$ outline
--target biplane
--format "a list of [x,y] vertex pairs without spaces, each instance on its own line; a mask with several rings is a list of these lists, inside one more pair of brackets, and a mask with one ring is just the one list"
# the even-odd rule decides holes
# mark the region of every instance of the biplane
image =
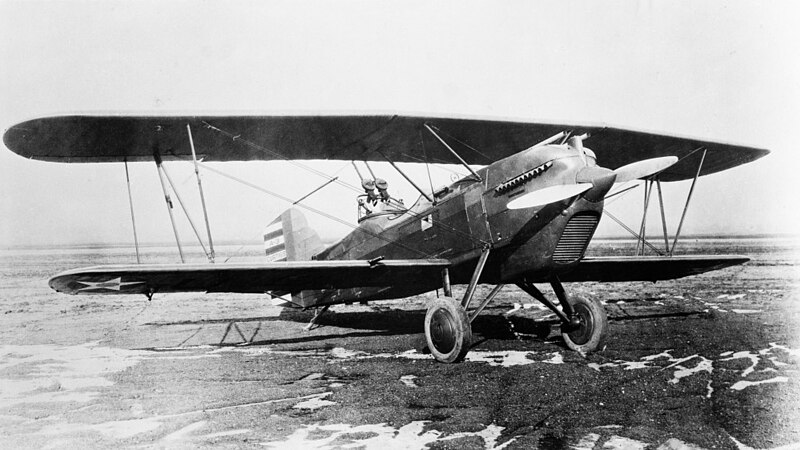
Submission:
[[[5,146],[20,155],[39,160],[74,163],[156,162],[171,218],[172,202],[166,187],[164,161],[194,161],[202,200],[199,168],[215,170],[208,161],[289,160],[350,160],[362,181],[354,196],[359,213],[351,233],[327,248],[305,220],[301,201],[267,225],[264,240],[266,257],[262,263],[215,263],[212,238],[205,209],[209,263],[111,265],[74,269],[55,275],[49,282],[52,289],[66,294],[117,295],[193,292],[257,293],[283,299],[302,308],[318,308],[312,323],[331,305],[401,298],[436,290],[444,293],[429,305],[423,325],[428,347],[437,360],[450,363],[463,359],[471,346],[471,323],[506,284],[514,284],[553,311],[559,320],[566,346],[583,353],[601,348],[609,326],[600,300],[567,294],[564,282],[658,281],[678,278],[745,263],[748,257],[728,255],[673,255],[697,178],[765,157],[768,150],[606,126],[396,115],[266,116],[101,116],[79,115],[40,118],[14,125],[4,133]],[[604,210],[604,201],[638,180],[645,182],[644,213],[639,231],[627,228],[638,240],[635,256],[586,257],[585,253]],[[440,189],[422,189],[395,164],[399,163],[460,164],[468,174]],[[669,244],[660,183],[692,179],[680,223]],[[385,181],[373,175],[369,162],[387,161],[419,191],[419,199],[409,206],[391,196]],[[646,206],[657,191],[664,233],[664,247],[652,245],[645,237]],[[485,299],[474,300],[478,284],[494,285]],[[546,296],[535,284],[550,284],[556,299]],[[452,285],[467,285],[462,297],[454,299]]]

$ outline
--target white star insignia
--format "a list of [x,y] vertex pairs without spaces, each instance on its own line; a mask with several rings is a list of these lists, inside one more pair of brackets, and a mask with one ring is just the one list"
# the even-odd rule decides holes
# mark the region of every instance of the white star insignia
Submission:
[[91,290],[102,289],[117,291],[120,291],[123,287],[140,284],[144,284],[144,282],[138,281],[126,282],[122,282],[121,276],[116,278],[104,281],[95,282],[85,281],[76,281],[85,286],[79,289],[78,288],[78,292]]

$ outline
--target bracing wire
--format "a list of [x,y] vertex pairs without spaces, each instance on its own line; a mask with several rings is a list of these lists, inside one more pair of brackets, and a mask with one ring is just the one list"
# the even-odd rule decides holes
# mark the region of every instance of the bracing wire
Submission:
[[443,134],[453,140],[464,146],[479,155],[485,158],[489,163],[494,162],[490,157],[468,144],[451,135],[437,127],[432,125],[429,125],[438,132]]
[[[231,259],[235,257],[238,257],[240,252],[246,247],[249,245],[247,244],[242,244],[234,251],[222,262],[226,263]],[[262,237],[262,232],[259,232],[254,235],[253,234],[253,239],[257,239],[258,237]]]
[[[391,244],[420,255],[424,258],[429,258],[431,255],[376,233],[353,224],[345,220],[315,208],[307,205],[300,204],[296,205],[314,213],[335,221],[349,227]],[[197,163],[206,169],[217,174],[230,179],[291,204],[293,200],[287,197],[254,184],[242,179],[213,168],[204,163]]]
[[[291,159],[277,151],[268,149],[256,143],[243,138],[239,135],[223,130],[204,121],[207,128],[222,134],[230,138],[235,142],[240,142],[247,146],[272,155],[310,172],[350,189],[360,194],[362,190],[354,185],[318,170],[314,169],[307,165]],[[461,231],[453,227],[435,221],[433,225],[442,230],[470,240],[478,244],[482,247],[488,245],[488,243],[469,234]],[[347,225],[355,229],[359,229],[356,225],[331,215],[327,215],[334,220]],[[409,210],[404,211],[415,218],[422,218],[423,214],[413,212]],[[456,139],[457,141],[470,148],[481,155],[485,156],[477,150]],[[337,173],[344,169],[348,164],[344,164],[337,172]],[[320,214],[324,215],[328,214],[320,211],[319,211]],[[217,172],[225,176],[229,175]],[[204,168],[209,166],[203,164]]]
[[[215,131],[232,139],[232,141],[241,143],[249,147],[274,156],[309,172],[324,178],[331,181],[334,177],[313,168],[296,160],[291,159],[280,153],[257,144],[241,137],[241,135],[237,135],[214,126],[204,120],[203,122],[208,129]],[[353,185],[343,181],[337,180],[336,183],[359,193],[362,191]]]

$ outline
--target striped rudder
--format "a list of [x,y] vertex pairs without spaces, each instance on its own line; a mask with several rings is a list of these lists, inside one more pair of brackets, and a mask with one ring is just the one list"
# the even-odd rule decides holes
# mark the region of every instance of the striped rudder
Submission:
[[286,253],[284,232],[281,220],[282,216],[279,216],[267,226],[264,232],[264,246],[268,262],[287,261]]
[[264,246],[268,262],[286,261],[287,257],[285,243],[285,238],[280,216],[266,227],[264,234]]
[[315,231],[309,227],[304,215],[298,209],[290,208],[284,212],[267,226],[264,233],[264,243],[266,256],[269,262],[288,261],[299,261],[310,260],[313,255],[324,249],[321,240]]
[[[284,212],[266,227],[264,234],[265,253],[269,262],[288,261],[302,261],[311,260],[313,255],[322,251],[324,247],[317,233],[309,227],[304,215],[297,209],[291,208]],[[314,299],[319,291],[303,291],[299,292],[271,292],[273,305],[286,306],[290,303],[300,306],[305,306]]]

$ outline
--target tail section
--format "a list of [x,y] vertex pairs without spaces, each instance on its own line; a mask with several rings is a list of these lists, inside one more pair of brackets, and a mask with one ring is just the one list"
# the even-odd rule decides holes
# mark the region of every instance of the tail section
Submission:
[[289,208],[267,226],[264,235],[264,245],[267,258],[269,262],[286,261],[301,261],[310,260],[314,254],[322,251],[324,247],[317,233],[309,227],[306,218],[299,209]]
[[[268,262],[291,261],[304,261],[311,260],[313,255],[322,251],[324,247],[318,234],[308,226],[307,220],[300,210],[293,208],[289,208],[267,226],[264,233],[264,246]],[[279,292],[271,292],[273,305],[280,306],[288,306],[287,303],[304,306],[315,296],[316,291],[303,291],[295,293]]]

